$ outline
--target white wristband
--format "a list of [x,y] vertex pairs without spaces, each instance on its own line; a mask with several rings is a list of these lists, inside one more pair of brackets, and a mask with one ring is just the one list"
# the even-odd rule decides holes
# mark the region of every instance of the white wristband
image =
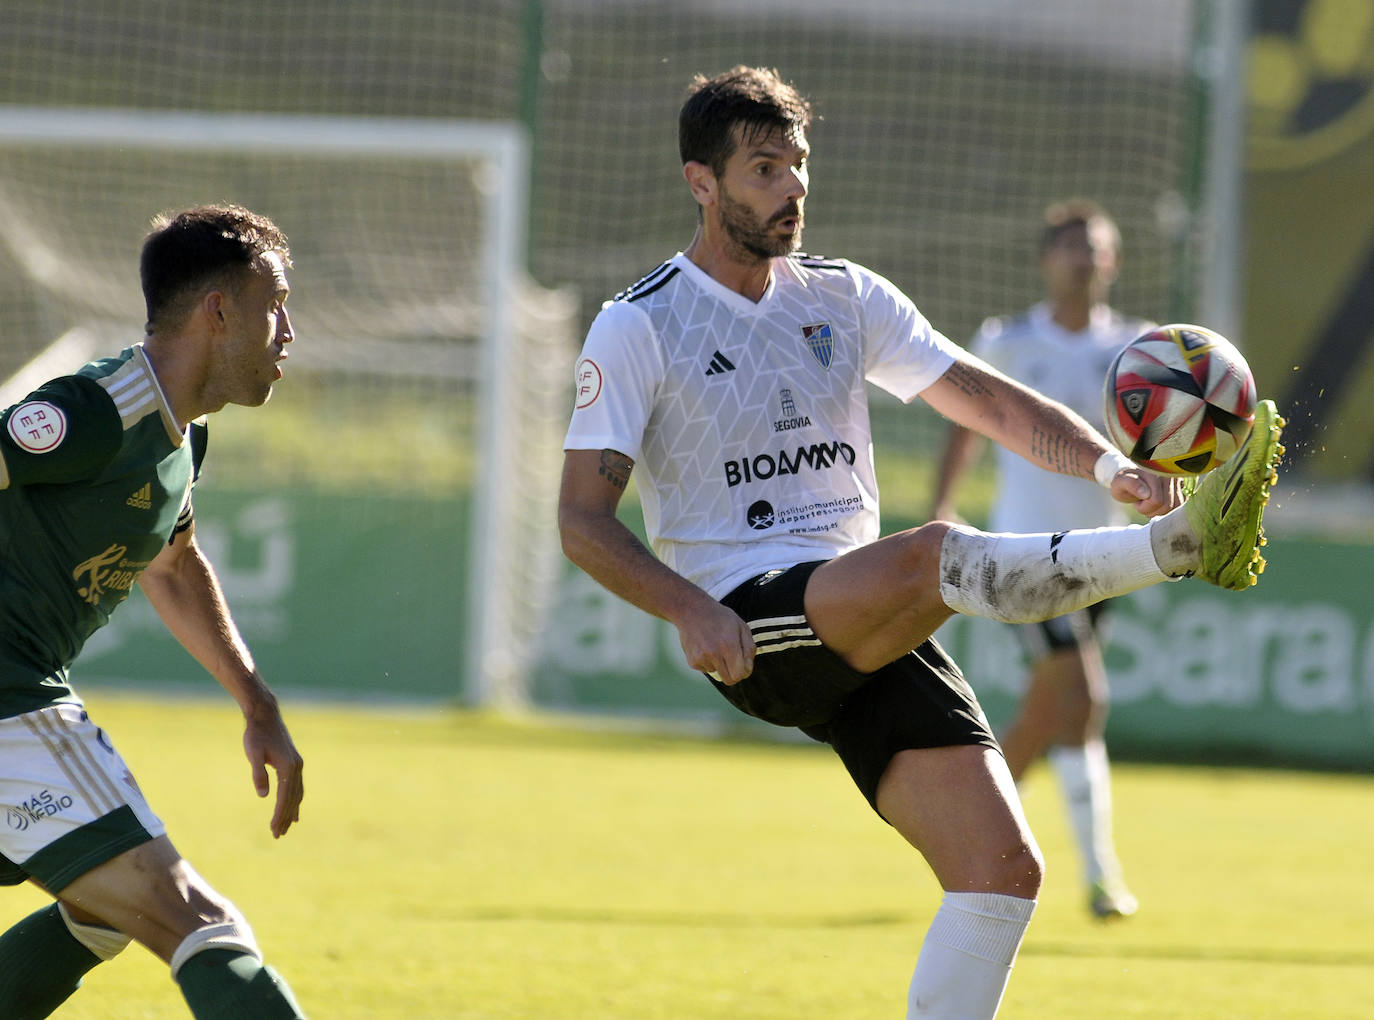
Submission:
[[1109,489],[1117,473],[1122,470],[1137,467],[1137,465],[1117,449],[1111,449],[1100,455],[1094,466],[1094,477],[1099,485]]

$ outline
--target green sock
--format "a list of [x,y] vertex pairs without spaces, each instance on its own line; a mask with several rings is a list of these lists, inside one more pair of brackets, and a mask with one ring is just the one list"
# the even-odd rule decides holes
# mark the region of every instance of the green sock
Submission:
[[226,949],[208,949],[195,954],[182,965],[176,978],[196,1020],[304,1020],[304,1016],[285,982],[273,971],[248,954]]
[[0,1015],[10,1020],[39,1020],[49,1016],[80,987],[82,976],[102,961],[73,936],[55,903],[26,917],[0,936]]

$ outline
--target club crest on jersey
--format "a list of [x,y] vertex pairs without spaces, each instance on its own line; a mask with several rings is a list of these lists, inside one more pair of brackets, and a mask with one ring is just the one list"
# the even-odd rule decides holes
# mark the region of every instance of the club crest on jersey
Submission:
[[64,440],[68,426],[66,416],[60,408],[50,402],[39,400],[32,400],[15,407],[8,420],[7,430],[11,438],[21,449],[34,454],[46,453],[56,448]]
[[829,368],[833,359],[833,335],[829,322],[822,322],[800,326],[802,335],[812,355],[822,367]]

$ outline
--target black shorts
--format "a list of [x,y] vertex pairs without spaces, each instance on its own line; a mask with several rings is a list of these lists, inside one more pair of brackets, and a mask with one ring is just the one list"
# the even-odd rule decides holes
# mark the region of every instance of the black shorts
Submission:
[[1080,648],[1094,642],[1101,646],[1105,643],[1108,630],[1109,604],[1111,600],[1105,600],[1082,609],[1035,623],[1015,625],[1019,643],[1028,659],[1033,663],[1060,649]]
[[811,738],[831,745],[875,811],[878,782],[895,754],[907,749],[980,744],[1000,750],[980,705],[960,670],[933,639],[869,675],[856,671],[816,638],[804,616],[804,592],[809,579],[821,560],[759,575],[720,599],[749,623],[757,648],[752,675],[732,687],[708,677],[724,697],[743,712],[779,726],[797,727]]

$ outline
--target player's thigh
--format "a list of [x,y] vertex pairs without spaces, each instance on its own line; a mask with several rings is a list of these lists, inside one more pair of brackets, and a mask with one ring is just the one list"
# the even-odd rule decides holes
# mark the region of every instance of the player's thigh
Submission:
[[924,856],[945,890],[991,892],[1033,898],[1038,892],[1043,870],[1042,856],[1026,819],[1005,761],[999,751],[980,744],[903,750],[892,758],[879,783],[877,797],[879,812]]
[[63,704],[0,720],[0,803],[7,805],[0,833],[0,881],[8,885],[27,878],[78,910],[78,919],[93,919],[118,928],[165,957],[185,935],[206,923],[228,918],[229,906],[180,858],[108,735],[91,720],[81,705]]
[[939,571],[940,548],[949,525],[937,522],[889,536],[831,559],[816,570],[808,583],[805,599],[806,617],[821,640],[855,667],[870,673],[926,640],[953,613],[941,599]]
[[1085,713],[1098,702],[1106,700],[1099,626],[1104,604],[1094,606],[1040,622],[1015,626],[1016,636],[1030,665],[1030,683],[1041,690],[1027,693],[1059,699],[1062,714]]
[[232,904],[217,893],[176,850],[165,835],[139,845],[95,867],[71,882],[58,895],[63,901],[136,939],[164,960],[170,960],[173,951],[191,933],[209,925],[238,922],[240,918]]

